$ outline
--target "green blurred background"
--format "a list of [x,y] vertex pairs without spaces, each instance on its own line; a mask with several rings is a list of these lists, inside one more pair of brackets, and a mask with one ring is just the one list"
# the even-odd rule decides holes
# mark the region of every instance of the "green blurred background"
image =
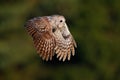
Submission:
[[[120,0],[1,0],[0,3],[0,80],[120,80]],[[27,20],[38,16],[52,15],[55,14],[59,14],[64,15],[67,21],[69,28],[77,43],[78,47],[76,50],[76,55],[73,57],[71,57],[71,61],[64,61],[66,62],[58,61],[55,56],[53,60],[54,61],[42,61],[40,57],[36,54],[36,51],[33,45],[33,43],[32,38],[28,35],[26,29],[25,31],[24,25]]]

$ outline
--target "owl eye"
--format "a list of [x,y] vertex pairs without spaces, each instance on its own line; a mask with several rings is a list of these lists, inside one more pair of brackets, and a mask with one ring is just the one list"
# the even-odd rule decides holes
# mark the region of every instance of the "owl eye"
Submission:
[[53,28],[52,30],[53,34],[56,30],[56,28]]
[[63,22],[63,20],[60,20],[60,22]]

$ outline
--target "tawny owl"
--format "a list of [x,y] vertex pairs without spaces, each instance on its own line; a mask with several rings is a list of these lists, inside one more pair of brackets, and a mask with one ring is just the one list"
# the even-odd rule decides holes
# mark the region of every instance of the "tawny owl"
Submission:
[[71,57],[71,53],[74,57],[75,51],[74,47],[76,47],[76,43],[71,34],[69,31],[69,30],[65,21],[65,18],[63,16],[59,15],[51,15],[53,16],[49,16],[37,17],[27,21],[25,25],[26,28],[29,34],[30,35],[32,36],[35,48],[36,48],[37,52],[43,60],[49,61],[47,60],[52,60],[52,56],[53,58],[54,54],[57,54],[57,58],[59,58],[59,60],[65,61],[66,59],[66,57],[69,61]]

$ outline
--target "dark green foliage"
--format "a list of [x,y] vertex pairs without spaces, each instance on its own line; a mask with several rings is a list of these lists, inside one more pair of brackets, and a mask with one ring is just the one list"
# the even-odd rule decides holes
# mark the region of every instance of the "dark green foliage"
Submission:
[[[120,80],[120,0],[1,0],[0,3],[0,80]],[[31,37],[27,34],[27,32],[24,27],[25,22],[29,19],[38,16],[50,15],[54,14],[60,14],[65,16],[70,30],[76,40],[78,47],[76,50],[76,55],[70,59],[72,61],[60,62],[54,57],[53,61],[47,61],[49,62],[42,61],[36,53]]]

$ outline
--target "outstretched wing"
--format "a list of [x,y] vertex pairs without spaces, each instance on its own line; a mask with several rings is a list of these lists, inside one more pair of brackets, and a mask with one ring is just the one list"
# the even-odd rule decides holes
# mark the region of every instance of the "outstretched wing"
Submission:
[[52,28],[49,23],[48,20],[48,18],[46,17],[38,17],[33,19],[32,19],[27,22],[25,26],[30,36],[31,35],[32,36],[34,43],[35,49],[36,47],[37,52],[40,56],[41,57],[43,58],[41,59],[48,61],[46,60],[50,60],[48,59],[52,60],[52,57],[54,54],[55,40],[52,33]]
[[50,22],[51,20],[51,24],[55,29],[55,31],[53,32],[55,39],[56,43],[55,50],[56,55],[57,53],[57,58],[59,58],[59,60],[65,61],[66,59],[66,57],[69,61],[72,53],[73,57],[75,55],[75,51],[74,47],[76,47],[76,43],[71,34],[69,30],[65,21],[65,18],[62,16],[58,15],[54,15],[52,16]]
[[72,53],[73,57],[75,55],[75,51],[74,47],[76,47],[76,43],[71,34],[67,35],[68,36],[63,36],[59,30],[58,31],[57,30],[55,34],[56,44],[55,51],[57,55],[57,58],[59,58],[59,60],[65,61],[67,57],[68,60],[70,60],[71,56]]

